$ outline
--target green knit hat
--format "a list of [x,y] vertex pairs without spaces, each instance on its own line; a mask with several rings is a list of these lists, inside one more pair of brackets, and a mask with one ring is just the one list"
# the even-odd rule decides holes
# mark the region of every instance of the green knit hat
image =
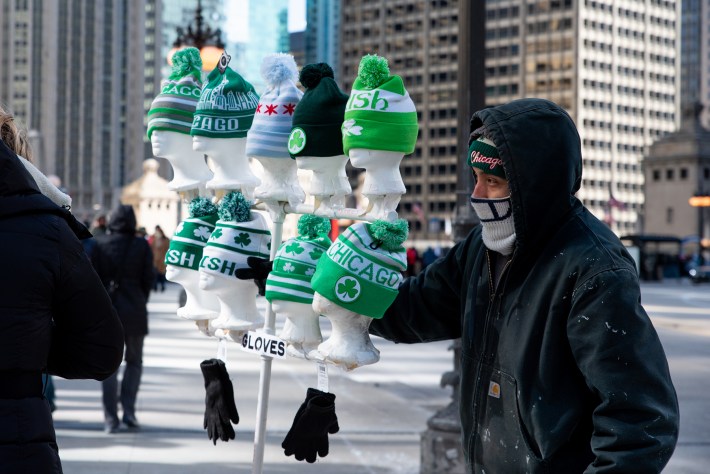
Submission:
[[346,108],[342,131],[343,148],[347,155],[352,148],[401,152],[408,155],[414,151],[417,138],[418,126],[416,108],[404,86],[401,76],[391,75],[385,58],[374,55],[367,55],[362,58]]
[[273,264],[273,268],[267,279],[265,296],[268,301],[279,300],[291,301],[308,304],[312,303],[314,291],[311,286],[311,280],[316,268],[317,262],[332,243],[328,236],[330,229],[330,222],[327,218],[308,214],[301,216],[298,222],[298,236],[284,242],[277,251]]
[[229,67],[225,65],[223,73],[219,64],[209,75],[199,99],[192,124],[191,135],[196,135],[217,138],[244,138],[251,127],[259,100],[253,86],[240,75]]
[[330,247],[318,263],[311,283],[313,290],[337,305],[362,315],[378,319],[382,317],[397,295],[399,285],[403,279],[401,272],[407,269],[406,252],[402,245],[408,234],[407,221],[400,219],[395,222],[380,220],[371,223],[359,222],[346,229]]
[[270,255],[271,235],[265,219],[261,214],[250,211],[251,203],[238,191],[232,191],[224,197],[220,203],[218,210],[219,219],[204,249],[199,271],[219,276],[234,278],[234,273],[236,269],[248,267],[246,261],[249,256],[255,256],[268,259]]
[[507,180],[503,165],[503,161],[499,157],[498,149],[492,141],[481,135],[477,140],[472,141],[469,150],[468,162],[469,166],[478,168],[488,174],[494,175]]
[[179,224],[171,241],[165,257],[165,263],[171,265],[198,271],[204,248],[214,228],[218,218],[217,207],[208,199],[204,197],[196,197],[190,203],[188,209],[189,217]]
[[202,62],[197,49],[192,46],[178,51],[172,57],[173,66],[171,74],[167,80],[162,82],[161,91],[153,101],[147,115],[148,121],[148,128],[147,135],[149,140],[154,130],[163,130],[181,133],[189,135],[196,107],[202,86],[201,75]]
[[292,127],[288,142],[288,150],[292,158],[300,156],[311,156],[320,157],[339,156],[344,154],[340,128],[342,124],[348,96],[340,90],[334,79],[333,69],[326,63],[304,65],[299,76],[299,80],[306,90],[295,110]]

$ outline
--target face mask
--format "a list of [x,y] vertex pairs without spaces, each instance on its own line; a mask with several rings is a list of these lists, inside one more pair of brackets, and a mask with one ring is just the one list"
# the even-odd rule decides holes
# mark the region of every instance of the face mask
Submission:
[[470,198],[471,204],[481,222],[482,228],[482,235],[483,241],[487,248],[506,256],[511,254],[513,250],[516,238],[513,218],[511,198],[509,197],[497,199]]

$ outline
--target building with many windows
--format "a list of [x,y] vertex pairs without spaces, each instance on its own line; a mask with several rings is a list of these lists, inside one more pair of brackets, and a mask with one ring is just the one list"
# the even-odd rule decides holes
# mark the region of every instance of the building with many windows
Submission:
[[330,65],[335,72],[339,69],[340,37],[340,18],[341,0],[306,0],[306,16],[307,26],[304,33],[305,49],[305,64],[324,62]]
[[[680,29],[680,0],[495,0],[486,2],[485,72],[487,105],[495,105],[526,96],[551,99],[566,108],[579,128],[584,156],[584,180],[578,196],[600,219],[605,219],[617,233],[627,233],[640,229],[638,217],[643,211],[643,175],[640,162],[646,148],[658,138],[677,129],[679,123]],[[456,116],[458,33],[458,0],[342,0],[341,79],[348,91],[356,74],[360,58],[369,52],[388,57],[392,73],[401,75],[417,107],[421,130],[416,151],[404,159],[401,168],[407,191],[400,205],[400,215],[409,220],[413,239],[435,239],[443,236],[455,203],[455,171],[458,166]]]
[[153,3],[140,0],[99,0],[88,2],[81,0],[46,1],[36,0],[0,0],[0,100],[31,130],[37,166],[45,173],[57,175],[72,197],[74,214],[81,219],[89,219],[96,211],[109,209],[117,203],[123,186],[140,175],[144,152],[144,102],[146,91],[144,71],[146,63],[146,5]]

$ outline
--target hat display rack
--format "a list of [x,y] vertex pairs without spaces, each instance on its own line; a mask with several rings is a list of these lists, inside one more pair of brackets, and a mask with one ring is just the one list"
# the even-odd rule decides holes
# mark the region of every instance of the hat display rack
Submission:
[[[402,244],[408,235],[407,222],[398,218],[396,208],[405,189],[398,167],[405,154],[413,153],[418,131],[416,109],[399,76],[391,75],[385,57],[365,55],[349,96],[337,87],[331,67],[324,63],[306,65],[299,73],[292,55],[277,53],[264,58],[261,69],[267,88],[260,97],[248,81],[229,66],[230,56],[224,53],[217,67],[202,81],[200,56],[193,47],[175,52],[172,71],[148,112],[148,133],[155,155],[169,160],[175,177],[168,185],[179,194],[190,214],[177,228],[166,258],[168,279],[183,286],[188,297],[177,316],[194,321],[200,333],[218,339],[217,358],[226,361],[229,341],[261,357],[252,472],[262,474],[272,364],[273,358],[292,357],[315,363],[318,390],[328,393],[328,364],[348,371],[379,361],[379,352],[370,341],[368,328],[373,318],[380,318],[395,298],[407,262]],[[249,268],[248,257],[257,257],[274,263],[264,286],[267,303],[263,316],[256,307],[257,288],[253,281],[235,278],[236,269]],[[364,209],[345,207],[346,197],[352,193],[344,168],[348,160],[356,167],[366,169],[362,193],[368,200]],[[288,214],[300,215],[297,235],[283,242],[284,220]],[[355,221],[333,241],[329,239],[330,221],[340,219]],[[322,315],[331,321],[331,335],[324,341],[318,323]],[[311,177],[306,190],[299,185],[299,172]],[[276,336],[276,316],[285,318],[280,335]]]

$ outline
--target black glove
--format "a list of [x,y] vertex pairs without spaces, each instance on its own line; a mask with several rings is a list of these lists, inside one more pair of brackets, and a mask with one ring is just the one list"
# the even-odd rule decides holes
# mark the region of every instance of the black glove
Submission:
[[237,425],[239,421],[239,416],[235,404],[233,386],[226,369],[224,362],[218,359],[204,360],[200,365],[203,375],[206,392],[205,405],[205,412],[203,426],[207,430],[209,439],[215,444],[218,438],[225,442],[235,438],[235,433],[230,421]]
[[235,273],[236,278],[244,280],[247,279],[253,279],[259,290],[259,295],[264,296],[265,292],[266,280],[273,267],[273,261],[269,261],[268,259],[264,259],[257,257],[251,256],[247,258],[247,264],[250,268],[241,268],[236,270]]
[[296,460],[312,463],[316,461],[316,455],[323,457],[327,456],[329,448],[328,434],[334,434],[340,431],[334,406],[335,394],[327,393],[310,387],[307,392],[306,399],[300,407],[296,415],[292,426],[282,443],[286,456],[295,455]]

